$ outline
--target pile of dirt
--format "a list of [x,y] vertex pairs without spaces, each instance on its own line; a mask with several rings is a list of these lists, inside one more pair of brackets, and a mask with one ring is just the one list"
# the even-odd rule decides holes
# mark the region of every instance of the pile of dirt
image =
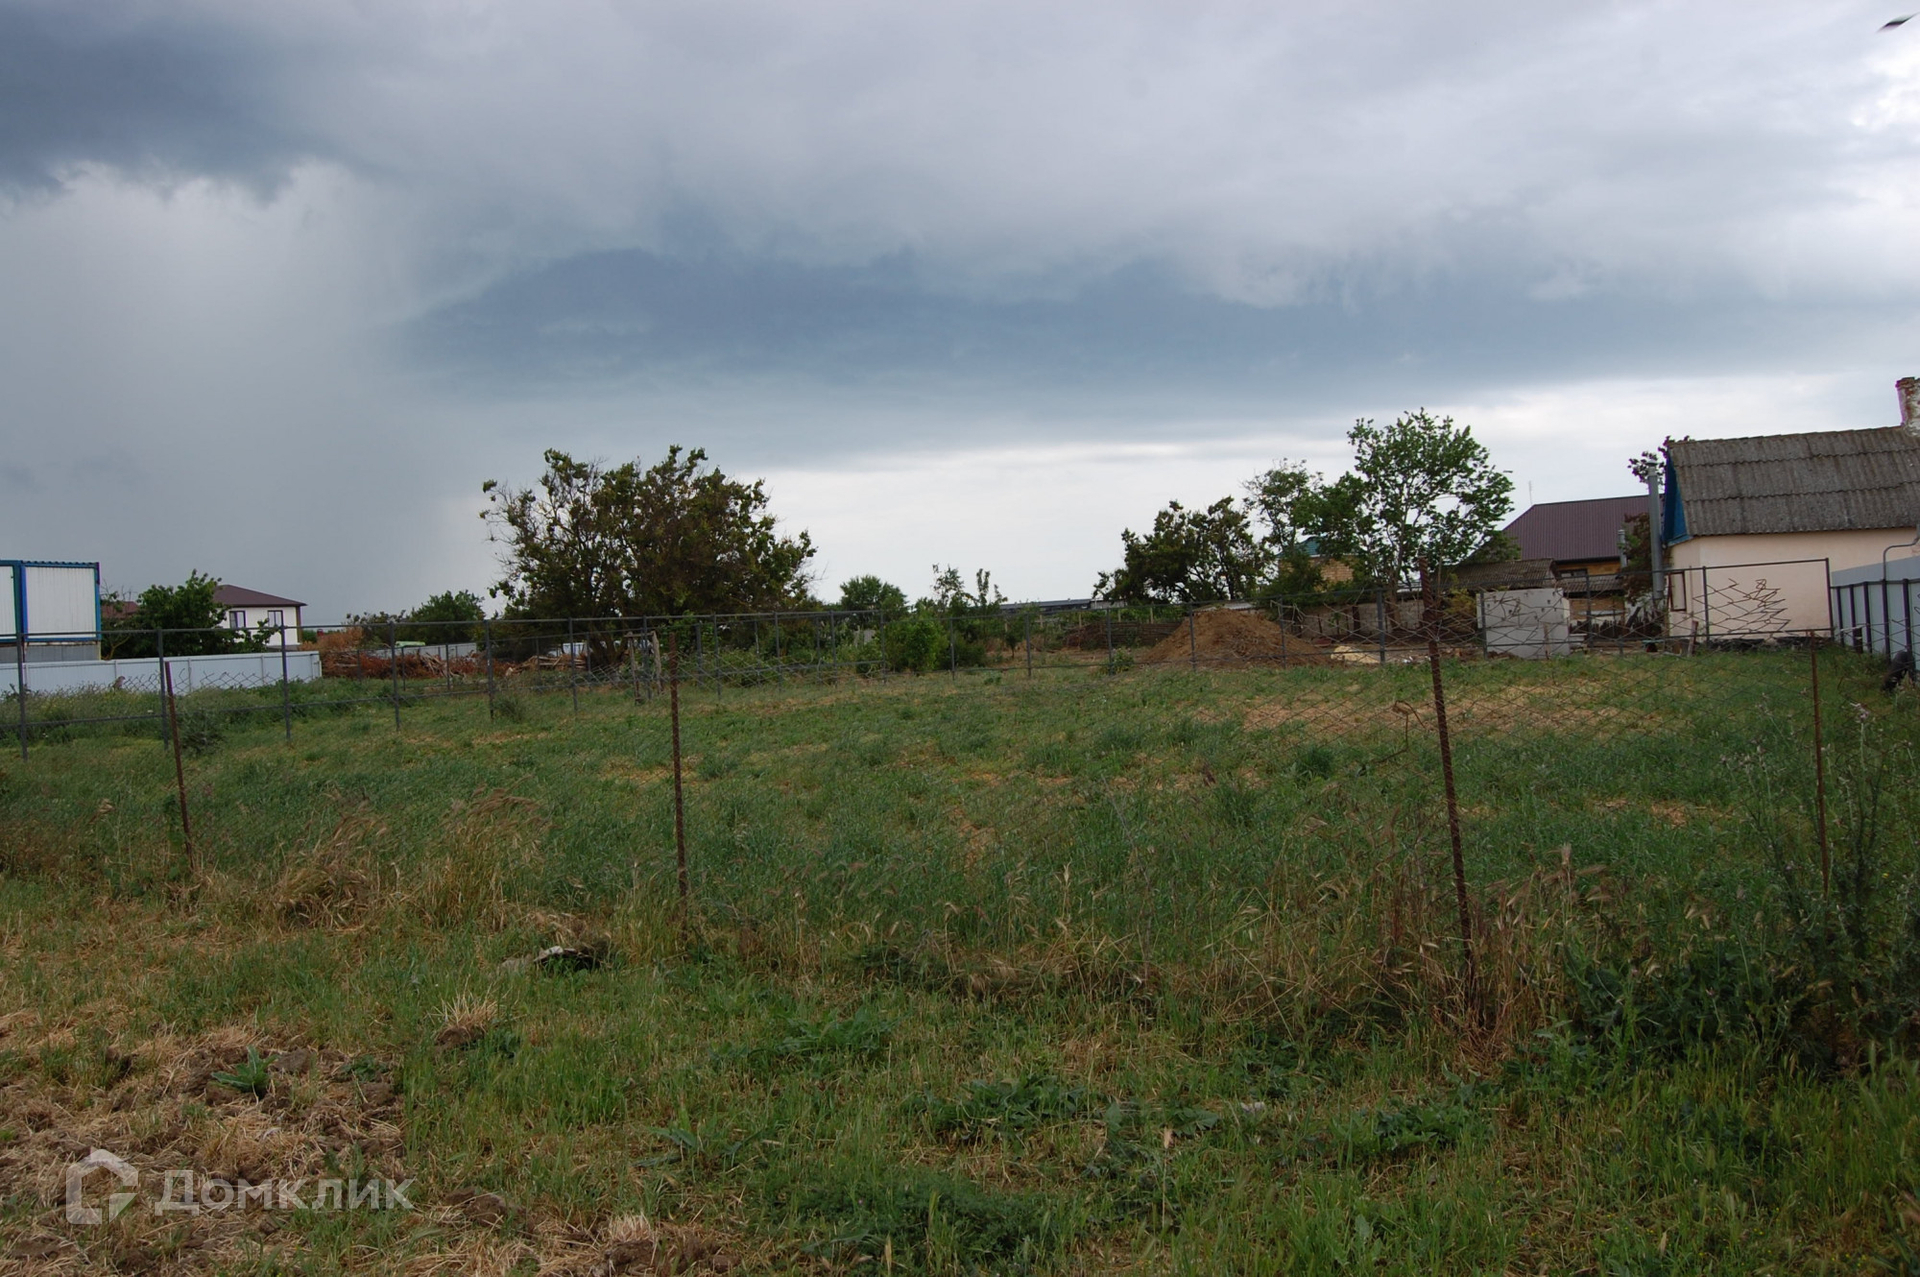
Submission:
[[1141,664],[1189,662],[1196,659],[1205,666],[1240,665],[1255,663],[1328,664],[1326,652],[1308,640],[1291,633],[1268,617],[1251,611],[1214,609],[1199,612],[1139,658]]

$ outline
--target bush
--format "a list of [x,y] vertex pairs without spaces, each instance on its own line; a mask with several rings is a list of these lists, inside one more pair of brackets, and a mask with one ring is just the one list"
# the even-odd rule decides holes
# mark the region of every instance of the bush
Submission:
[[949,639],[945,626],[929,616],[913,615],[888,624],[885,633],[885,650],[888,663],[895,670],[927,672],[947,664],[950,658]]

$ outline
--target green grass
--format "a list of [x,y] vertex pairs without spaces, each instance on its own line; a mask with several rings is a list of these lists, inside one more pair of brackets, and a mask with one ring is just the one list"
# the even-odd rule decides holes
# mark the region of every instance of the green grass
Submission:
[[[1870,667],[1827,658],[1830,837],[1837,866],[1885,876],[1859,889],[1861,953],[1822,956],[1804,888],[1816,861],[1804,652],[1452,665],[1448,686],[1486,1019],[1464,1007],[1426,667],[970,675],[688,691],[684,727],[693,916],[677,917],[665,700],[516,693],[511,719],[467,699],[337,712],[232,719],[187,764],[197,857],[181,846],[172,766],[151,725],[67,728],[0,772],[0,1247],[53,1236],[96,1269],[154,1258],[209,1272],[517,1270],[606,1257],[648,1232],[690,1264],[776,1271],[1082,1272],[1854,1272],[1914,1263],[1920,1084],[1896,1016],[1911,986],[1900,929],[1915,868],[1911,697],[1881,698]],[[99,1231],[65,1223],[56,1193],[76,1140],[121,1151],[148,1171],[412,1177],[418,1212],[302,1212],[165,1219],[139,1208]],[[554,974],[507,963],[559,943],[608,956],[597,969]],[[1903,769],[1880,796],[1878,840],[1856,837],[1879,759]],[[1844,1007],[1815,974],[1852,972]]]

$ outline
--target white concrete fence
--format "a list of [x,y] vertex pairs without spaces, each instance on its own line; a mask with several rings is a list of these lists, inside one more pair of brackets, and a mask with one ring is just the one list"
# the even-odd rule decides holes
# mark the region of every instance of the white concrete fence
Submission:
[[[141,692],[156,692],[161,688],[160,663],[157,658],[129,658],[112,660],[35,662],[25,664],[26,688],[30,694],[65,693],[115,688]],[[273,651],[167,657],[176,695],[209,688],[241,689],[278,685],[283,675],[282,652]],[[319,653],[311,651],[286,651],[284,673],[289,682],[316,681],[322,676]],[[18,665],[9,662],[0,668],[0,696],[12,696],[18,687]]]

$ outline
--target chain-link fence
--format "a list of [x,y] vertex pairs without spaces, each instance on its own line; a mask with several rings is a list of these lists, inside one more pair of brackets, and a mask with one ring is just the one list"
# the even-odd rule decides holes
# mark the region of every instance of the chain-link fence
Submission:
[[[1654,658],[1790,648],[1833,637],[1825,561],[1668,571],[1657,591],[1646,574],[1440,581],[1434,591],[1341,588],[1219,605],[1007,605],[900,614],[822,610],[649,618],[602,617],[333,625],[241,635],[227,630],[111,630],[107,634],[63,636],[48,648],[71,654],[98,640],[98,660],[35,661],[35,647],[15,643],[0,680],[13,703],[13,733],[21,750],[85,729],[165,724],[164,672],[198,715],[278,718],[289,737],[298,718],[317,711],[382,706],[400,723],[404,707],[439,698],[483,698],[495,713],[501,697],[619,693],[644,703],[662,693],[672,652],[691,691],[713,694],[837,681],[876,685],[909,676],[1048,678],[1117,675],[1136,669],[1314,671],[1273,714],[1345,738],[1421,721],[1421,695],[1399,671],[1426,663],[1430,640],[1470,692],[1455,711],[1461,726],[1565,722],[1571,714],[1608,733],[1655,721],[1649,698],[1671,699],[1704,680]],[[1841,641],[1891,649],[1895,626],[1843,629]]]
[[[1430,895],[1421,907],[1446,911],[1469,941],[1492,906],[1468,890],[1462,848],[1553,835],[1573,842],[1581,813],[1596,822],[1652,793],[1654,819],[1717,820],[1728,767],[1751,767],[1781,794],[1777,808],[1804,813],[1824,874],[1829,840],[1822,687],[1864,722],[1869,688],[1899,684],[1885,605],[1872,643],[1830,623],[1825,563],[1675,569],[1663,576],[1440,579],[1424,590],[1341,589],[1213,606],[1012,606],[905,615],[825,610],[652,618],[495,619],[469,622],[389,621],[239,635],[229,631],[109,631],[95,660],[30,661],[15,644],[9,706],[22,755],[88,734],[142,734],[171,747],[183,835],[191,821],[182,752],[246,719],[271,721],[291,741],[310,716],[379,712],[403,731],[410,710],[442,703],[432,729],[442,737],[525,716],[534,697],[584,713],[618,712],[672,720],[676,812],[680,787],[679,708],[687,696],[807,715],[809,690],[828,684],[880,702],[891,688],[949,685],[960,695],[1042,687],[1059,728],[1022,744],[1023,766],[1126,783],[1127,759],[1230,725],[1297,785],[1386,785],[1380,812],[1406,811],[1452,850],[1452,900]],[[1258,779],[1208,773],[1202,756],[1198,780],[1214,807],[1259,810]],[[1141,682],[1141,696],[1108,695],[1129,682]]]

